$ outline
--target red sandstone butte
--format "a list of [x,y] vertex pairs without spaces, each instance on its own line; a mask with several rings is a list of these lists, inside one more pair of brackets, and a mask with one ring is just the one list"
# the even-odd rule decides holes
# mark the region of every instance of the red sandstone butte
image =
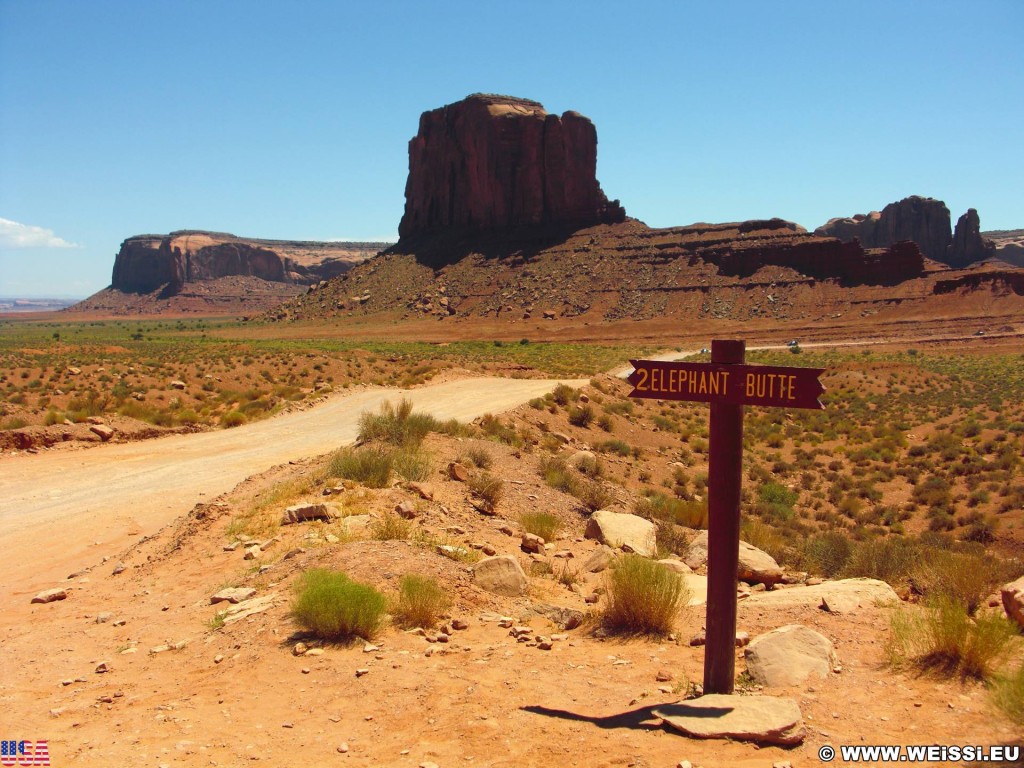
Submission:
[[482,232],[541,227],[573,230],[597,224],[623,222],[626,213],[618,201],[608,201],[596,178],[597,134],[592,121],[574,111],[552,116],[537,101],[507,96],[475,93],[458,102],[422,114],[417,135],[409,142],[409,174],[406,187],[406,207],[398,230],[401,238],[445,232]]

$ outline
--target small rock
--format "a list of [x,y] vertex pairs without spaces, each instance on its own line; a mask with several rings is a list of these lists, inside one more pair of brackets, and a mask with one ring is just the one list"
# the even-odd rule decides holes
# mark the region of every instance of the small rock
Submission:
[[31,603],[47,603],[64,600],[67,598],[67,593],[65,589],[59,588],[54,588],[39,593],[31,599]]
[[433,487],[428,484],[416,482],[411,482],[407,484],[408,489],[416,493],[424,500],[431,501],[434,497],[434,492]]
[[227,602],[236,604],[252,597],[256,594],[256,590],[252,588],[240,587],[234,588],[226,588],[214,594],[210,599],[211,604],[215,604],[221,602]]
[[110,671],[111,668],[107,662],[101,662],[96,666],[94,670],[96,674],[102,674]]
[[126,570],[126,567],[124,563],[119,563],[112,571],[112,575],[118,575]]
[[358,678],[369,674],[370,670],[369,668],[360,668],[355,671],[355,676]]
[[109,441],[113,436],[115,432],[113,428],[105,425],[93,425],[89,427],[90,431],[98,436],[102,442]]
[[224,657],[223,655],[219,654],[217,654],[214,658],[213,660],[215,664],[219,664],[223,661]]
[[108,612],[102,612],[97,615],[95,619],[95,623],[100,624],[105,623],[109,621],[113,618],[113,614]]
[[306,644],[300,641],[296,643],[293,647],[292,652],[294,656],[302,656],[307,652],[308,648]]
[[674,680],[674,675],[670,671],[662,669],[657,672],[656,677],[656,681],[661,682],[666,682]]
[[323,648],[311,648],[305,652],[304,657],[322,656],[325,652]]
[[543,538],[534,534],[528,533],[523,533],[521,539],[521,548],[524,552],[531,553],[543,553],[545,542]]
[[451,627],[455,630],[461,631],[469,629],[469,624],[465,619],[459,618],[454,618],[451,622]]
[[254,545],[245,549],[244,560],[253,560],[257,558],[262,552],[261,548],[257,545]]
[[344,754],[349,752],[349,747],[347,743],[341,743],[337,748],[338,753]]
[[470,478],[469,470],[463,465],[457,462],[451,462],[448,466],[448,473],[451,479],[461,482],[467,482]]
[[419,516],[419,512],[412,503],[408,501],[403,501],[395,506],[395,512],[401,517],[405,519],[413,519]]

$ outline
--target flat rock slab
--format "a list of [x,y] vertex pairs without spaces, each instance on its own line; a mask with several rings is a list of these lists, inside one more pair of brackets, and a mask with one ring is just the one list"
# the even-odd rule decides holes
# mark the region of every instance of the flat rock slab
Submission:
[[230,623],[267,610],[277,604],[277,595],[271,594],[246,600],[237,604],[232,605],[223,612],[225,623]]
[[256,590],[252,588],[230,588],[224,589],[210,597],[211,604],[215,604],[221,602],[228,602],[234,604],[247,600],[256,594]]
[[706,576],[691,573],[681,575],[684,581],[689,589],[690,597],[687,603],[688,606],[697,606],[706,604],[708,588]]
[[664,720],[666,724],[688,736],[697,738],[724,739],[791,746],[802,743],[806,732],[797,700],[759,695],[745,696],[717,694],[709,694],[696,699],[660,706],[653,713]]
[[61,588],[55,588],[38,593],[31,599],[31,603],[47,603],[67,599],[67,591]]
[[316,503],[301,503],[287,507],[280,523],[284,525],[316,520],[329,522],[339,516],[339,508],[333,504],[320,502]]
[[789,607],[805,606],[816,608],[820,607],[823,601],[831,605],[830,599],[838,605],[840,601],[847,605],[854,599],[862,607],[895,605],[900,602],[899,595],[886,583],[877,579],[856,578],[824,582],[818,585],[790,587],[752,594],[742,602],[746,605]]

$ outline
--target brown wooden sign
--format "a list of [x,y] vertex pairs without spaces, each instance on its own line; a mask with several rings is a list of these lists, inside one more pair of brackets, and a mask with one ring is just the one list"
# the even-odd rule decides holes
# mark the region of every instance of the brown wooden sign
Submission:
[[818,397],[825,391],[818,378],[825,369],[736,364],[732,365],[642,360],[629,360],[635,371],[626,378],[635,387],[629,397],[745,405],[770,406],[806,409],[823,409]]
[[639,360],[630,361],[635,370],[626,380],[634,386],[631,397],[670,400],[706,402],[710,404],[708,495],[708,538],[706,635],[703,693],[731,694],[734,689],[738,569],[743,436],[743,412],[746,405],[815,409],[824,408],[817,398],[825,391],[818,378],[825,369],[751,365],[745,363],[745,342],[738,340],[716,340],[712,342],[710,363],[691,363]]

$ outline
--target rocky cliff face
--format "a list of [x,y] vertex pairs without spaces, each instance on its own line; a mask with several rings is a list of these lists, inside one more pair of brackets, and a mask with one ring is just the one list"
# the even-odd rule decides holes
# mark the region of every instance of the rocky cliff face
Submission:
[[982,237],[980,229],[980,219],[976,210],[971,207],[957,222],[945,263],[955,267],[960,267],[992,257],[995,253],[995,244]]
[[387,243],[328,243],[243,239],[228,234],[193,231],[182,231],[164,235],[144,235],[129,238],[123,242],[115,259],[111,288],[130,293],[148,293],[161,288],[174,294],[187,283],[233,276],[256,277],[266,281],[306,285],[338,275],[386,247]]
[[571,110],[560,117],[548,114],[540,103],[515,97],[475,94],[459,102],[422,114],[417,135],[409,143],[409,174],[406,187],[406,207],[398,232],[402,239],[455,231],[468,233],[545,227],[572,230],[597,224],[623,221],[626,213],[616,200],[609,203],[596,178],[597,132],[591,120]]
[[951,241],[950,211],[942,201],[916,196],[912,196],[888,205],[880,212],[846,218],[833,219],[815,230],[816,234],[836,237],[846,242],[856,239],[866,248],[886,248],[900,241],[914,241],[926,257],[939,261],[944,261]]
[[856,239],[866,248],[886,248],[901,241],[911,241],[917,244],[923,254],[931,259],[955,267],[962,267],[995,255],[995,245],[981,236],[979,214],[973,208],[959,218],[954,234],[950,235],[950,213],[944,202],[935,199],[912,196],[886,206],[880,213],[876,211],[866,215],[860,214],[847,218],[835,218],[815,230],[816,234],[836,237],[845,242]]

